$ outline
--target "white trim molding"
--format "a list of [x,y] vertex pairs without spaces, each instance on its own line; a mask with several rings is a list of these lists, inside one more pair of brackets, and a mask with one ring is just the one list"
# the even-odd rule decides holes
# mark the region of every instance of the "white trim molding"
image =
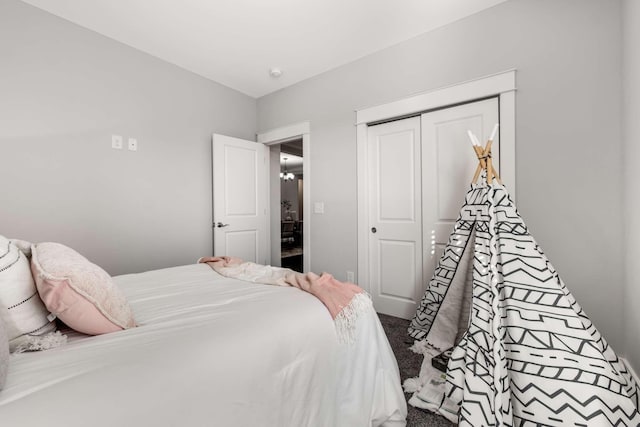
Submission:
[[357,169],[356,167],[357,175],[357,262],[356,283],[366,291],[371,293],[369,274],[369,217],[368,212],[369,202],[368,189],[367,168],[366,168],[368,156],[367,143],[367,124],[361,124],[357,126]]
[[302,122],[265,131],[257,134],[257,142],[269,145],[285,142],[288,140],[295,139],[305,134],[310,134],[310,122],[305,121]]
[[366,290],[370,292],[369,276],[368,229],[369,220],[368,209],[367,147],[367,129],[369,125],[404,117],[421,114],[428,111],[496,96],[499,98],[500,141],[500,176],[515,202],[516,198],[516,125],[515,99],[516,85],[516,69],[502,72],[426,92],[384,104],[363,108],[356,111],[357,158],[358,232],[358,247],[357,251],[358,267],[357,283]]
[[[311,152],[310,147],[311,143],[310,128],[310,122],[306,121],[273,129],[259,133],[256,137],[258,143],[262,143],[266,145],[273,145],[293,140],[302,138],[303,146],[303,171],[304,175],[303,182],[303,265],[303,270],[307,272],[311,271],[310,267],[311,263],[311,235],[310,231],[311,225],[311,173],[310,160]],[[264,177],[269,181],[268,177]]]
[[428,110],[488,97],[516,90],[515,69],[503,72],[426,92],[384,104],[356,110],[356,125],[372,123],[387,120],[391,118],[420,113]]

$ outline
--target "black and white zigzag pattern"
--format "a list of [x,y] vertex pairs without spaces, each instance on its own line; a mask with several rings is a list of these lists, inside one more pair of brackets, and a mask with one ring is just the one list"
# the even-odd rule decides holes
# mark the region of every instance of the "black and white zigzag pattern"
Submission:
[[461,247],[473,249],[472,287],[473,299],[468,330],[455,348],[448,366],[449,398],[460,404],[459,424],[473,426],[601,426],[639,426],[640,422],[638,386],[627,369],[581,309],[527,229],[504,187],[497,185],[473,187],[468,194],[446,248],[409,330],[409,334],[417,340],[428,339],[449,287],[455,275],[468,273],[458,270]]

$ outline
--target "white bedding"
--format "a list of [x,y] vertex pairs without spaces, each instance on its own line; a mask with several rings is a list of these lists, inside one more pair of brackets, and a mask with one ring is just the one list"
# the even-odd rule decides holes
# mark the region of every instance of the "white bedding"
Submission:
[[371,311],[358,322],[355,345],[338,344],[332,319],[327,310],[315,297],[298,289],[255,284],[222,277],[204,264],[195,264],[113,278],[127,297],[140,327],[95,337],[70,333],[68,345],[47,351],[13,355],[10,360],[7,382],[0,394],[0,425],[5,426],[184,426],[318,427],[405,426],[406,406],[395,359],[376,315]]

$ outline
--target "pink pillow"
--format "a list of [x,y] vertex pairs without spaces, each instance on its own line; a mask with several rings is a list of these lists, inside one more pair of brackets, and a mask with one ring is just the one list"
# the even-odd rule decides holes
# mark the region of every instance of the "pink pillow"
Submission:
[[31,268],[38,292],[48,310],[54,314],[70,327],[79,332],[94,335],[117,331],[135,326],[132,312],[123,294],[106,271],[94,264],[72,249],[61,244],[48,242],[32,245],[32,253]]

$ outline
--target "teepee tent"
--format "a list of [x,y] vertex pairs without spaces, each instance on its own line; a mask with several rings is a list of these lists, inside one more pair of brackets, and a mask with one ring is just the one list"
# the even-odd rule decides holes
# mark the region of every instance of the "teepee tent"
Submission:
[[[439,412],[463,426],[532,426],[536,425],[569,426],[639,426],[640,422],[638,409],[639,389],[630,372],[596,329],[566,287],[530,233],[491,165],[491,137],[484,150],[474,136],[470,134],[480,164],[446,247],[409,329],[409,335],[416,340],[415,348],[438,350],[434,353],[426,352],[422,369],[431,368],[431,355],[452,348],[446,371],[446,383],[435,401],[426,384],[414,394],[409,403]],[[482,183],[475,183],[480,175]]]

